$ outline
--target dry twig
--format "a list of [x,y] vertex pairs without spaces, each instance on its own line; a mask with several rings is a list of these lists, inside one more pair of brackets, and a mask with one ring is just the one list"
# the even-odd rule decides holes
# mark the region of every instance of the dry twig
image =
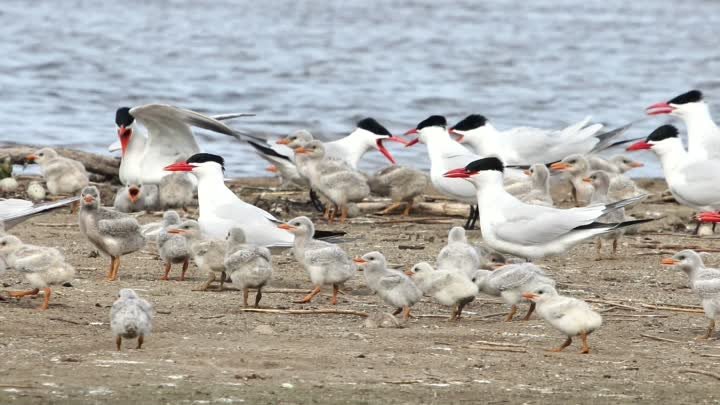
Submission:
[[651,335],[644,334],[640,334],[640,336],[654,340],[663,342],[678,343],[685,343],[680,341]]
[[715,379],[720,380],[720,374],[715,373],[708,371],[695,369],[683,368],[684,369],[679,369],[678,372],[683,373],[699,374],[715,378]]
[[282,314],[305,315],[331,314],[346,315],[353,315],[363,317],[368,317],[368,314],[364,312],[349,310],[328,309],[314,310],[288,310],[272,309],[250,308],[239,308],[238,310],[242,312],[271,313]]

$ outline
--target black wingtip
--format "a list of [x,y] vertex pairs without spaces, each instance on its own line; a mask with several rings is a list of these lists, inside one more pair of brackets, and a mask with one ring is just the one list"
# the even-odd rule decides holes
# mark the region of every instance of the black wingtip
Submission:
[[254,148],[259,152],[265,155],[271,156],[283,159],[289,161],[290,161],[290,158],[281,154],[269,147],[260,144],[253,141],[248,140],[247,142]]

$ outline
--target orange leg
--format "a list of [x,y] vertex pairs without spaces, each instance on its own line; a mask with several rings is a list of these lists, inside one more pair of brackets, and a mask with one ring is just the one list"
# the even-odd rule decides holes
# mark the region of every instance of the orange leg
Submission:
[[52,289],[47,287],[43,289],[44,293],[44,299],[43,304],[37,309],[43,311],[48,309],[49,307],[49,303],[52,291],[50,290]]
[[335,284],[333,284],[333,292],[331,302],[332,305],[337,305],[337,296],[339,291],[339,287]]
[[523,319],[524,321],[528,321],[535,310],[536,305],[535,302],[531,302],[530,306],[524,318]]
[[402,216],[406,216],[405,217],[409,216],[414,204],[414,200],[410,200],[412,201],[408,201],[406,206],[402,214]]
[[115,257],[111,257],[111,261],[109,270],[107,276],[106,281],[111,281],[112,279],[113,274],[115,266],[115,263],[117,259]]
[[568,337],[564,343],[558,348],[548,350],[551,352],[560,352],[562,351],[572,343],[572,341],[571,337]]
[[401,202],[395,202],[383,210],[378,213],[381,215],[387,215],[397,208],[403,205],[403,203]]
[[161,278],[160,280],[165,280],[165,281],[169,280],[169,273],[171,270],[171,264],[169,261],[165,263],[164,274]]
[[186,272],[189,266],[189,258],[185,260],[183,264],[182,271],[180,279],[180,281],[184,281]]
[[410,317],[410,312],[411,308],[408,306],[404,307],[403,308],[403,318],[402,316],[403,321],[407,321]]
[[448,321],[454,321],[458,319],[458,305],[453,306],[453,307],[451,315]]
[[30,295],[30,296],[34,296],[38,294],[39,293],[39,289],[32,289],[34,290],[24,291],[12,291],[8,293],[10,297],[17,298],[17,299]]
[[121,349],[121,344],[122,340],[121,336],[117,336],[116,339],[116,347],[117,351],[120,351]]
[[300,301],[297,301],[297,303],[307,303],[311,302],[316,295],[320,293],[321,289],[321,287],[320,286],[316,286],[311,292]]
[[248,307],[249,306],[248,302],[249,292],[249,288],[246,287],[242,289],[243,291],[243,305],[244,307]]
[[580,353],[583,354],[589,354],[590,352],[590,348],[587,342],[587,339],[588,335],[586,332],[582,332],[580,335],[582,342],[582,349]]
[[342,224],[346,222],[348,215],[349,211],[349,207],[347,205],[343,205],[345,206],[341,207],[341,214],[339,222]]
[[142,345],[144,341],[144,335],[143,337],[142,335],[138,337],[138,343],[137,348],[138,350],[141,349]]
[[337,206],[333,206],[335,207],[330,208],[328,220],[329,225],[330,224],[332,224],[335,219],[335,216],[337,212]]
[[715,327],[715,320],[710,320],[709,326],[707,331],[705,335],[701,335],[695,339],[701,340],[705,340],[710,339],[714,331]]
[[328,221],[330,220],[330,209],[331,209],[329,204],[328,203],[325,207],[323,215],[323,218]]
[[509,322],[512,321],[513,318],[517,311],[517,306],[512,304],[511,309],[507,316],[505,320],[505,322]]

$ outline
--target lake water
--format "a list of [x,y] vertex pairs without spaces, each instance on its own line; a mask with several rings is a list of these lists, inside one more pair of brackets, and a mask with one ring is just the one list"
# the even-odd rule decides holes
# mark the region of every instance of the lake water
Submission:
[[[101,2],[72,0],[34,2],[5,0],[0,11],[1,28],[0,91],[2,98],[0,139],[69,146],[100,152],[116,139],[114,116],[116,108],[154,102],[169,103],[207,113],[254,112],[258,116],[232,122],[238,128],[264,134],[284,134],[303,127],[330,140],[348,133],[360,117],[373,116],[394,132],[403,132],[431,114],[445,114],[451,123],[474,111],[488,116],[500,129],[521,125],[556,128],[589,116],[613,127],[642,117],[646,106],[694,88],[702,89],[711,103],[720,100],[720,54],[716,43],[720,35],[720,3],[712,0],[632,2],[622,0],[449,2],[435,1],[194,1],[188,0]],[[222,135],[200,134],[204,150],[225,155],[230,176],[254,175],[267,165],[246,146]],[[390,144],[400,163],[426,168],[428,160],[423,146],[409,151]],[[629,135],[642,136],[669,119],[655,117],[636,125]],[[636,174],[647,176],[660,175],[655,158],[644,152],[642,158],[653,163]],[[373,168],[385,163],[380,153],[372,152],[362,167]]]

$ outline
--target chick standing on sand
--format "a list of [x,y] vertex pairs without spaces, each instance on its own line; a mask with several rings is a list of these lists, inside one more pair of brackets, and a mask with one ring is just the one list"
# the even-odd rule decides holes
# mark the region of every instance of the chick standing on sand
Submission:
[[560,352],[572,343],[572,337],[579,336],[582,340],[582,355],[591,352],[587,342],[588,335],[598,329],[602,324],[602,316],[596,312],[584,301],[574,298],[559,295],[552,286],[542,286],[523,294],[523,297],[537,304],[537,313],[552,326],[567,336],[566,341],[558,348],[549,350],[555,352]]
[[479,268],[481,263],[481,258],[476,248],[468,243],[465,229],[461,227],[453,227],[449,232],[447,245],[441,249],[436,260],[436,267],[439,269],[454,271],[465,275],[470,279],[475,271]]
[[110,321],[111,329],[116,339],[116,349],[120,351],[123,338],[128,339],[138,338],[138,342],[137,349],[141,349],[145,336],[149,335],[151,331],[154,312],[152,305],[147,301],[139,297],[134,290],[126,288],[119,290],[118,299],[113,303],[110,314]]
[[18,292],[9,292],[11,297],[19,298],[30,295],[37,295],[42,288],[44,292],[44,303],[37,309],[44,310],[48,309],[51,292],[51,285],[63,284],[72,280],[75,275],[75,269],[65,262],[63,255],[56,249],[52,248],[24,244],[17,237],[6,234],[0,238],[0,260],[10,268],[14,269],[21,273],[32,286],[34,290]]
[[140,184],[130,184],[120,188],[117,192],[115,197],[113,206],[118,211],[126,213],[145,211],[155,211],[159,210],[158,195],[158,189],[157,185],[149,184],[144,185]]
[[141,249],[145,246],[146,241],[141,232],[140,226],[136,219],[129,215],[105,208],[100,205],[100,195],[97,187],[91,186],[83,189],[81,196],[81,206],[79,214],[79,222],[80,230],[94,246],[104,254],[111,258],[110,269],[106,278],[110,281],[117,280],[121,256],[132,253]]
[[163,227],[160,231],[157,239],[158,251],[161,259],[164,264],[164,274],[161,280],[169,280],[169,273],[173,264],[178,264],[182,263],[182,272],[180,277],[180,281],[184,281],[186,272],[188,268],[191,254],[189,245],[187,239],[181,235],[168,233],[168,229],[181,222],[177,211],[166,211],[163,215]]
[[248,307],[249,288],[257,289],[254,306],[257,308],[262,296],[262,289],[270,279],[272,275],[272,261],[270,251],[264,247],[246,243],[246,239],[244,231],[240,228],[232,228],[229,233],[227,250],[224,262],[226,271],[233,283],[238,285],[243,292],[243,306]]
[[333,285],[332,305],[337,305],[337,295],[341,285],[354,276],[356,268],[352,261],[341,247],[324,241],[314,239],[315,229],[311,220],[305,216],[294,218],[286,224],[282,224],[278,227],[294,234],[294,241],[293,252],[296,259],[305,269],[308,273],[312,283],[315,287],[300,303],[309,303],[320,292],[323,285]]
[[453,307],[452,313],[449,320],[452,321],[459,319],[463,309],[466,305],[473,301],[478,292],[478,287],[466,276],[450,270],[435,270],[428,262],[422,262],[417,264],[406,274],[410,276],[424,294],[433,296],[440,304]]
[[379,213],[382,214],[388,214],[397,208],[405,206],[402,216],[409,216],[416,197],[422,194],[427,187],[429,180],[426,174],[417,170],[407,167],[395,165],[390,165],[376,172],[373,176],[368,179],[368,185],[372,193],[384,197],[390,197],[392,201],[391,205]]
[[55,195],[73,195],[80,191],[82,188],[87,186],[89,181],[87,173],[84,166],[81,162],[67,158],[58,155],[56,151],[50,148],[43,148],[26,157],[28,161],[34,162],[40,165],[49,193]]
[[205,292],[216,278],[216,273],[220,275],[220,290],[223,290],[226,273],[224,262],[227,249],[227,240],[203,240],[199,224],[196,220],[187,220],[176,226],[169,227],[167,231],[170,234],[179,234],[186,238],[194,261],[201,272],[205,272],[209,279],[198,289]]
[[379,252],[371,252],[354,259],[354,262],[363,269],[364,276],[368,287],[380,296],[386,304],[397,308],[393,316],[403,312],[403,320],[409,320],[411,307],[422,299],[422,292],[410,279],[407,275],[400,271],[387,269],[386,260],[384,256]]

